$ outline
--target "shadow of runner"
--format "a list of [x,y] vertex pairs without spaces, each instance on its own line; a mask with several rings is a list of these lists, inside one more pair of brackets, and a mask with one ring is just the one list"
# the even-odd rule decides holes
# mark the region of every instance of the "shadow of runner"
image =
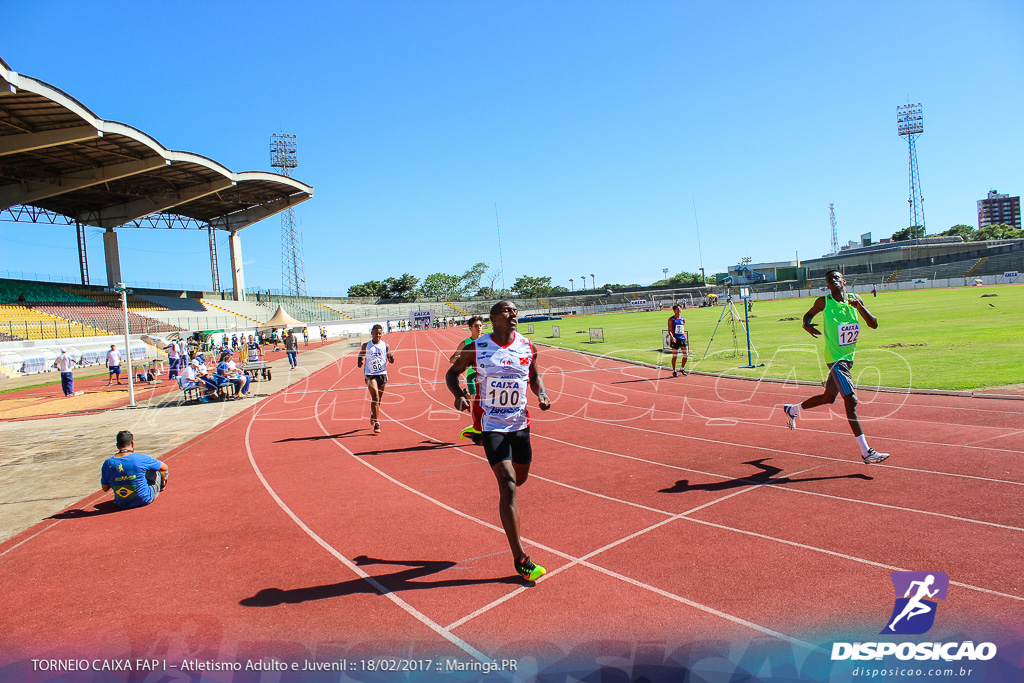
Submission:
[[391,449],[369,450],[367,451],[354,453],[355,456],[360,456],[393,453],[412,452],[434,450],[452,448],[456,446],[453,443],[427,440],[420,442],[422,445]]
[[517,575],[493,579],[454,579],[435,581],[414,581],[420,578],[452,568],[458,563],[450,561],[415,561],[383,560],[362,555],[352,559],[357,566],[376,564],[407,566],[411,568],[402,571],[370,577],[385,589],[380,590],[367,579],[360,578],[333,584],[290,589],[269,588],[259,591],[256,595],[240,600],[239,605],[251,607],[266,607],[339,597],[361,593],[382,594],[393,592],[485,584],[500,584],[525,585]]
[[769,457],[742,463],[762,469],[759,473],[749,476],[715,483],[701,484],[691,484],[685,479],[677,481],[673,487],[658,490],[663,493],[679,493],[691,491],[723,491],[746,486],[773,485],[846,478],[873,481],[873,477],[864,474],[838,475],[834,476],[795,478],[787,477],[772,478],[783,471],[779,467],[764,464]]
[[355,434],[363,430],[356,429],[341,433],[335,434],[327,434],[305,437],[291,437],[277,440],[273,443],[279,443],[301,441],[313,441],[320,440],[341,438]]

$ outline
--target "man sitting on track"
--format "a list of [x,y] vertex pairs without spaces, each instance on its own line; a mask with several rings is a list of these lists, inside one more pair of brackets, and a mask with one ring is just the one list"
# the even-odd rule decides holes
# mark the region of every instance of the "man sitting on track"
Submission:
[[528,386],[538,397],[541,410],[547,410],[552,406],[536,364],[537,352],[532,342],[517,332],[518,310],[512,302],[502,301],[495,304],[490,311],[490,318],[494,331],[489,335],[480,337],[464,348],[445,376],[446,384],[455,399],[454,407],[460,411],[469,410],[471,404],[459,385],[459,376],[472,365],[476,370],[484,452],[497,480],[500,494],[499,509],[501,521],[512,552],[517,573],[526,581],[535,581],[545,573],[545,569],[533,563],[525,553],[520,536],[520,520],[517,502],[517,489],[526,482],[532,460],[526,390]]
[[364,368],[365,382],[370,395],[370,419],[374,435],[381,434],[379,419],[379,408],[387,380],[387,363],[393,364],[395,360],[392,352],[387,343],[382,341],[383,331],[382,325],[376,323],[371,329],[371,341],[363,344],[357,356],[357,368]]
[[144,506],[154,501],[167,484],[168,468],[166,464],[146,454],[135,452],[133,435],[129,430],[119,431],[116,438],[117,454],[107,459],[103,464],[101,470],[101,487],[104,492],[114,490],[114,500],[117,505],[124,509]]
[[881,463],[890,456],[886,453],[880,453],[869,447],[860,424],[856,408],[858,403],[851,374],[851,370],[860,329],[858,311],[864,316],[864,320],[871,329],[876,329],[878,325],[877,319],[869,312],[859,296],[845,293],[845,279],[842,273],[832,269],[826,273],[825,279],[829,294],[819,297],[803,317],[803,328],[815,338],[823,334],[811,320],[819,313],[824,311],[824,333],[829,372],[823,393],[797,404],[784,404],[789,428],[794,429],[797,418],[802,410],[833,403],[839,393],[843,396],[848,420],[859,446],[865,464]]
[[[480,445],[481,428],[479,411],[476,404],[477,396],[476,371],[472,365],[466,369],[466,377],[467,389],[465,394],[470,400],[472,407],[470,412],[473,418],[473,424],[462,430],[461,436],[472,440],[475,444]],[[461,357],[463,350],[472,346],[476,339],[480,337],[483,326],[483,320],[481,316],[471,316],[467,322],[471,336],[461,342],[456,350],[450,358],[450,363],[455,363]]]
[[[673,315],[668,320],[668,331],[670,335],[670,346],[672,350],[672,376],[677,378],[680,372],[685,376],[689,374],[685,368],[688,358],[688,339],[685,329],[685,319],[681,314],[681,307],[678,303],[673,306]],[[677,355],[682,349],[682,362],[678,373],[676,369]]]

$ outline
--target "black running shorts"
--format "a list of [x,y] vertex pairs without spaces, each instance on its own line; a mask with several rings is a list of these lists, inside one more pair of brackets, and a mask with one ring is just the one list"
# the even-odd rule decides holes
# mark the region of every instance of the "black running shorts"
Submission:
[[379,374],[375,375],[365,375],[365,381],[368,386],[371,380],[376,380],[379,387],[383,387],[386,385],[388,377],[387,374]]
[[501,462],[509,460],[517,464],[530,464],[532,460],[532,449],[530,440],[529,427],[516,432],[482,432],[482,443],[488,462],[492,467]]
[[670,342],[670,348],[677,349],[688,348],[688,340],[685,338],[681,339],[672,339]]
[[855,391],[851,373],[852,365],[852,361],[841,360],[829,365],[830,371],[826,383],[826,389],[833,394],[837,394],[845,397],[855,395]]

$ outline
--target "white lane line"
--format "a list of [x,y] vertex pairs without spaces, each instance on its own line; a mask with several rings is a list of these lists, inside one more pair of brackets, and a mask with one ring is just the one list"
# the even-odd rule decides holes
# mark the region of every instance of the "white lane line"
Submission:
[[264,487],[278,506],[287,514],[289,518],[313,540],[354,573],[364,579],[382,595],[390,600],[404,611],[454,645],[481,662],[490,662],[491,659],[461,639],[456,636],[396,595],[338,551],[303,522],[276,493],[264,476],[255,460],[250,442],[250,433],[254,420],[250,420],[246,428],[245,443],[249,461],[253,470]]
[[[809,495],[858,504],[868,505],[901,511],[939,517],[967,523],[980,524],[1015,531],[1024,531],[1023,527],[1018,527],[931,511],[851,498],[777,485],[776,490],[805,495]],[[636,461],[643,463],[675,470],[699,474],[725,480],[733,480],[750,481],[749,479],[728,476],[691,469],[637,457],[573,443],[538,434],[531,433],[531,438],[537,438],[551,441],[571,447]],[[750,483],[776,483],[774,482],[755,482]]]
[[[622,406],[635,407],[644,411],[644,415],[662,413],[682,420],[683,416],[675,411],[660,409],[653,406],[642,408],[627,404],[625,395],[622,402],[605,401],[563,391],[557,398],[568,397],[579,399],[585,405],[596,404],[614,407]],[[896,442],[933,446],[967,448],[986,451],[1003,451],[1014,454],[1024,454],[1024,451],[1008,448],[978,446],[967,444],[953,444],[900,438],[875,434],[872,438]],[[694,415],[687,416],[699,420],[710,420],[717,419],[726,420],[734,424],[740,423],[778,430],[785,429],[784,425],[732,416],[717,418],[698,412]],[[686,396],[680,396],[679,399],[692,406],[696,401],[733,406],[737,405],[726,401],[716,401],[712,399]],[[885,421],[902,421],[916,424],[950,426],[950,423],[922,421],[903,418],[885,417]],[[840,436],[846,433],[840,430],[827,430],[801,427],[801,431],[820,434]],[[1009,431],[1014,428],[970,425],[953,425],[968,429],[995,429]],[[588,386],[602,388],[605,392],[604,385],[580,377]],[[991,438],[1011,436],[1014,432],[997,435]],[[754,408],[768,410],[770,406],[750,406]],[[642,396],[651,397],[650,393],[640,392]],[[576,416],[571,413],[558,413],[570,416]],[[638,391],[626,388],[622,391]],[[665,398],[677,398],[672,395]]]

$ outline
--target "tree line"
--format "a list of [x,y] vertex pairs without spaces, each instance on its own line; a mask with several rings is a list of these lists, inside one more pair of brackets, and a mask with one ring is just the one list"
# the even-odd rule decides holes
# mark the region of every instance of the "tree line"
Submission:
[[[521,298],[534,298],[571,291],[566,287],[552,284],[551,276],[519,276],[508,288],[501,286],[502,272],[491,268],[485,262],[479,262],[460,275],[443,273],[432,273],[422,280],[408,273],[404,273],[399,277],[389,277],[379,281],[373,280],[350,286],[347,293],[351,297],[365,297],[403,301],[412,301],[418,298],[445,300],[474,297],[497,298],[515,296]],[[641,286],[636,284],[619,284],[605,283],[601,289],[627,289]]]
[[1007,224],[998,224],[990,225],[980,229],[976,229],[972,226],[962,224],[958,224],[938,234],[926,235],[924,226],[911,226],[892,234],[892,241],[901,241],[925,238],[923,237],[957,236],[962,237],[965,242],[1006,239],[1017,239],[1024,238],[1024,230],[1017,229]]

